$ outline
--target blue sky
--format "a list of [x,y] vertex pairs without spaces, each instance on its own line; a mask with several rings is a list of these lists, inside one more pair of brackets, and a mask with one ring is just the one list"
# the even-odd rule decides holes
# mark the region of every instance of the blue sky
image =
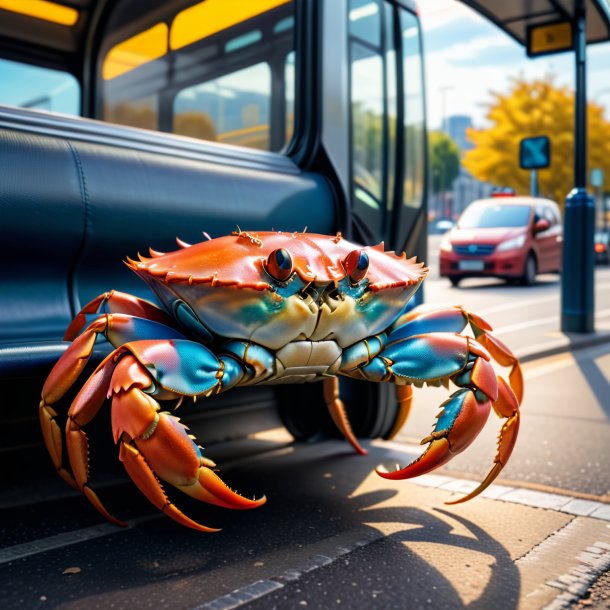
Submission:
[[[524,49],[490,22],[456,0],[421,0],[420,7],[426,57],[426,75],[428,122],[431,129],[439,128],[442,122],[444,97],[445,115],[462,114],[471,116],[476,126],[485,126],[486,105],[492,100],[489,92],[506,93],[510,87],[510,77],[522,76],[528,79],[539,78],[552,73],[558,85],[574,86],[574,62],[572,53],[564,53],[533,59],[526,58]],[[588,97],[606,107],[606,117],[610,120],[610,42],[588,46]]]
[[60,72],[17,63],[0,59],[0,81],[5,83],[0,92],[0,103],[11,105],[21,105],[34,102],[39,102],[35,107],[67,114],[77,114],[79,110],[79,88],[76,80],[70,75]]

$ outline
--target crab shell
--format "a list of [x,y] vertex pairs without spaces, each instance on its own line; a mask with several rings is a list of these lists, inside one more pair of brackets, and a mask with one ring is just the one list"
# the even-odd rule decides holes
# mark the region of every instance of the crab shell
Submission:
[[[305,233],[263,232],[255,233],[240,231],[231,235],[199,243],[171,253],[161,254],[151,250],[152,258],[143,258],[138,262],[128,259],[127,264],[152,288],[169,314],[176,315],[176,305],[181,302],[188,304],[200,323],[214,336],[245,340],[260,344],[270,349],[279,349],[291,341],[306,340],[314,341],[333,340],[343,348],[383,331],[403,312],[406,304],[422,282],[428,271],[423,264],[391,252],[385,252],[382,244],[372,247],[361,247],[342,238],[339,233],[336,237]],[[268,257],[278,248],[288,251],[292,260],[292,275],[284,282],[275,279],[267,270]],[[346,272],[345,261],[353,250],[366,253],[370,262],[365,277],[356,283],[351,282]]]

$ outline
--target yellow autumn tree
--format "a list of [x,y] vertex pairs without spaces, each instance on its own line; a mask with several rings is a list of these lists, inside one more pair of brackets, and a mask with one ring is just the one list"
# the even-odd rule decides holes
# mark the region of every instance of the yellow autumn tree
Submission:
[[[569,88],[556,86],[552,75],[542,79],[529,82],[522,78],[513,78],[510,92],[505,95],[492,92],[494,100],[489,106],[487,117],[491,127],[484,129],[470,129],[467,135],[476,147],[467,152],[463,159],[463,165],[475,178],[500,186],[513,187],[518,194],[528,194],[530,190],[530,172],[519,168],[519,143],[522,138],[545,135],[551,140],[551,166],[539,172],[540,193],[563,205],[564,199],[573,186],[574,106],[574,94]],[[604,190],[610,190],[610,123],[605,119],[602,107],[590,101],[588,105],[587,164],[589,175],[592,168],[603,169],[605,178]]]

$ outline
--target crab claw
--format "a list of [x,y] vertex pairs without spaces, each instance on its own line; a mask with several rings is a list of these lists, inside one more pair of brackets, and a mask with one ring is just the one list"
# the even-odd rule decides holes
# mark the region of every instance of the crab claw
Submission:
[[491,470],[477,488],[465,496],[446,503],[448,504],[457,504],[465,502],[473,498],[482,492],[495,480],[506,464],[511,455],[516,442],[520,423],[519,403],[515,394],[509,385],[502,377],[498,377],[498,399],[491,404],[499,417],[507,418],[501,429],[498,440],[498,450]]
[[385,471],[377,469],[377,473],[385,479],[399,480],[411,478],[427,473],[448,462],[456,455],[468,447],[474,440],[486,423],[490,410],[490,401],[479,402],[476,398],[474,392],[469,389],[463,389],[456,392],[446,401],[442,405],[442,409],[438,416],[435,428],[431,435],[422,440],[422,444],[431,443],[423,454],[405,467],[394,471]]
[[231,490],[208,466],[216,466],[202,456],[199,448],[187,433],[185,426],[174,416],[163,412],[158,414],[158,420],[153,433],[147,438],[136,438],[135,444],[152,470],[163,480],[199,500],[226,508],[237,509],[246,509],[255,508],[265,503],[266,497],[255,500],[248,499]]
[[[121,438],[121,460],[133,481],[149,500],[166,514],[183,525],[204,531],[218,531],[197,523],[185,515],[169,501],[157,477],[200,501],[231,509],[246,509],[255,508],[267,502],[265,497],[251,500],[230,489],[211,469],[216,464],[202,456],[199,446],[194,442],[179,419],[168,413],[155,411],[156,401],[136,387],[114,395],[112,404],[115,434]],[[141,429],[147,422],[146,429],[138,434],[134,434],[136,426]],[[129,424],[122,426],[125,414],[129,413]]]

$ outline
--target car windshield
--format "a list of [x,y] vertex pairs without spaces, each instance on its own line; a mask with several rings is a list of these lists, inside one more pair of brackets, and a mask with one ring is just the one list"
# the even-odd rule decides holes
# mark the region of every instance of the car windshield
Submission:
[[463,229],[484,228],[517,227],[526,226],[529,220],[531,207],[524,205],[516,205],[488,204],[473,204],[464,211],[459,220],[458,227]]

